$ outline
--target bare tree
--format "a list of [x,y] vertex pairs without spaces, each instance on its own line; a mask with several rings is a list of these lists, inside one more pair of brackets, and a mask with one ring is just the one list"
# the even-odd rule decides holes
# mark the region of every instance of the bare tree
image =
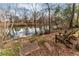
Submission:
[[51,24],[50,21],[51,23],[50,14],[50,10],[51,10],[49,5],[50,4],[46,3],[48,11],[48,15],[49,23],[49,34],[51,31]]
[[73,26],[74,15],[75,11],[75,3],[73,3],[72,6],[72,12],[71,16],[70,23],[69,27],[72,28]]
[[37,13],[37,4],[32,4],[32,11],[31,9],[32,13],[32,14],[34,22],[35,34],[37,34],[36,25]]
[[76,12],[77,16],[76,25],[77,28],[79,26],[78,21],[79,23],[78,18],[79,20],[79,4],[77,4],[76,7]]

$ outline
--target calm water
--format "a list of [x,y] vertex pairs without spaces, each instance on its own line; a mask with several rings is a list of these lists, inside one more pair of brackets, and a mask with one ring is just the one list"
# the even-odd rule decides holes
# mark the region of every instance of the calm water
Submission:
[[[16,27],[18,28],[13,28],[13,29],[9,31],[9,29],[6,29],[6,32],[9,33],[10,36],[14,38],[23,37],[35,35],[35,28],[33,27],[26,27],[22,28]],[[42,33],[45,33],[44,27],[43,26],[40,31],[40,27],[39,29],[37,26],[36,31],[38,35],[41,33],[42,30]],[[46,27],[46,30],[49,30],[49,27]]]

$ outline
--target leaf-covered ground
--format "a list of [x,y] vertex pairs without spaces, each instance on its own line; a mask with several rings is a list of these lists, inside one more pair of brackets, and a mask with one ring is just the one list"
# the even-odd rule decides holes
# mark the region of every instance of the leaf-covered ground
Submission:
[[[55,43],[55,39],[54,36],[56,33],[55,34],[53,33],[51,34],[43,35],[43,36],[36,39],[40,40],[38,39],[43,37],[43,39],[45,39],[50,45],[52,49],[52,52],[51,52],[43,45],[39,45],[40,47],[40,49],[36,51],[34,51],[28,55],[37,56],[41,56],[39,55],[44,56],[79,56],[79,51],[76,50],[74,45],[72,48],[72,49],[67,48],[66,46],[58,42],[59,43]],[[72,42],[75,43],[77,42]]]
[[[0,54],[1,56],[5,56],[3,55],[8,56],[17,55],[30,56],[79,56],[79,51],[76,50],[74,45],[79,41],[78,37],[77,40],[78,41],[71,41],[75,44],[72,46],[72,49],[67,48],[65,45],[59,42],[57,43],[55,43],[55,34],[59,33],[58,32],[54,32],[54,33],[42,35],[30,37],[19,38],[18,40],[15,40],[17,44],[14,43],[13,45],[16,45],[14,46],[13,47],[14,50],[9,49],[11,50],[8,49],[7,51],[6,49],[0,51],[1,52],[2,51],[2,54]],[[46,45],[50,47],[45,47],[47,46],[43,43],[47,42],[48,44]],[[27,44],[28,46],[30,48],[27,48]],[[21,47],[19,49],[16,47]],[[38,42],[36,43],[34,44],[34,42]],[[9,44],[9,43],[10,42],[6,43]],[[47,48],[51,47],[50,48],[50,49]],[[49,50],[52,49],[52,51]],[[34,45],[32,45],[33,43]],[[32,48],[33,46],[33,50]],[[26,50],[27,52],[25,52]],[[28,54],[26,53],[28,52]],[[22,54],[23,53],[25,54]]]

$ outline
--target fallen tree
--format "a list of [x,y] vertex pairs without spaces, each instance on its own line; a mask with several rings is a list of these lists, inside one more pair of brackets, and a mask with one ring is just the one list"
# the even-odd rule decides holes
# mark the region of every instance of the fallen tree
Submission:
[[[71,42],[71,38],[72,38],[72,40],[76,40],[76,39],[73,39],[73,38],[76,38],[75,36],[72,35],[79,30],[78,29],[77,30],[72,30],[69,32],[66,29],[63,34],[62,33],[60,33],[58,35],[55,35],[55,41],[56,43],[59,42],[63,44],[68,48],[73,48],[69,46],[74,44]],[[72,38],[72,37],[74,37]]]

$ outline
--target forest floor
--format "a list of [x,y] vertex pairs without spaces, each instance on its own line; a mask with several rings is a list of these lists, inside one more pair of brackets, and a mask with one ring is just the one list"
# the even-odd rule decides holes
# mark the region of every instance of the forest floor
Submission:
[[[34,51],[32,51],[30,50],[29,53],[27,54],[27,52],[25,52],[24,50],[21,51],[25,53],[24,55],[28,55],[28,56],[79,56],[79,51],[77,51],[73,45],[72,49],[68,48],[63,44],[59,42],[58,43],[55,43],[55,35],[56,33],[51,33],[51,34],[41,35],[41,36],[37,36],[33,38],[36,39],[36,40],[38,43],[37,44],[38,47],[36,47]],[[44,44],[41,43],[41,44],[39,44],[40,42],[39,41],[43,39],[47,42],[47,46]],[[25,50],[27,50],[26,48]],[[75,42],[72,42],[75,43]],[[24,46],[25,49],[25,46]],[[40,47],[38,48],[38,47]],[[29,49],[30,49],[30,48]],[[31,51],[31,52],[30,51]]]
[[[17,52],[18,56],[20,53],[20,56],[79,56],[79,51],[76,50],[74,45],[77,44],[77,43],[79,40],[77,37],[78,40],[76,41],[72,41],[74,44],[71,49],[66,47],[65,45],[59,42],[56,43],[55,40],[55,34],[59,33],[57,32],[52,33],[43,35],[39,35],[30,37],[26,37],[20,38],[17,40],[13,40],[16,42],[14,43],[11,42],[5,43],[5,47],[8,47],[9,44],[9,48],[11,43],[11,46],[14,50],[16,50],[15,52]],[[18,49],[15,49],[15,48],[19,47],[19,43],[21,46],[19,52]],[[13,46],[13,48],[12,45],[16,45],[18,46]],[[11,55],[10,52],[9,54]],[[16,43],[18,44],[15,44]]]

